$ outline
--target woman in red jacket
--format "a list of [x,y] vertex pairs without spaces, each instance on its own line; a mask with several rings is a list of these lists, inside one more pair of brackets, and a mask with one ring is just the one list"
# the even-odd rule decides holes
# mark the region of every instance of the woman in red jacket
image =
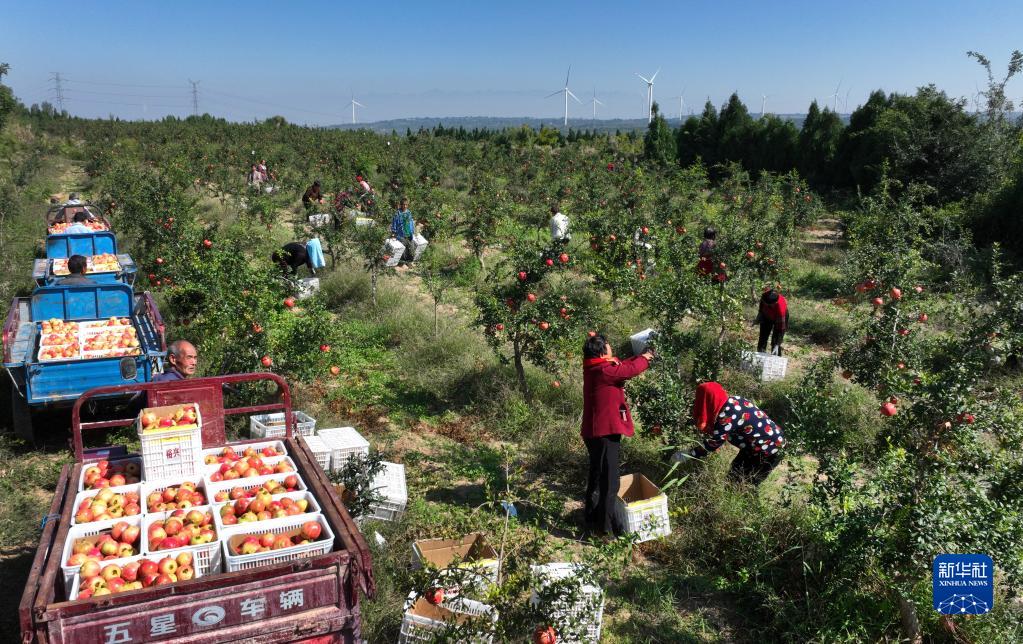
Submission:
[[626,381],[646,370],[653,355],[649,348],[641,355],[621,361],[614,358],[611,347],[602,335],[589,337],[584,346],[583,414],[581,434],[589,454],[589,471],[585,501],[585,515],[587,524],[595,530],[619,535],[625,530],[615,516],[613,502],[619,491],[618,463],[621,437],[634,435],[634,428],[630,411],[625,399],[624,385]]
[[766,350],[768,338],[771,337],[771,350],[778,355],[782,356],[782,342],[788,326],[789,318],[786,298],[771,287],[766,287],[760,301],[758,316],[755,321],[760,324],[760,331],[757,351],[762,353]]

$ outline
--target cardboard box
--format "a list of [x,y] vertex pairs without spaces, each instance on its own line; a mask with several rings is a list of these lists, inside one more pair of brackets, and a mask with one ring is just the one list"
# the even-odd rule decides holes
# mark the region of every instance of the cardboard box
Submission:
[[671,533],[668,511],[667,498],[654,483],[641,474],[629,474],[620,477],[620,486],[615,505],[615,510],[620,520],[629,532],[637,533],[639,543],[662,536],[666,536]]
[[471,533],[459,539],[430,539],[413,542],[412,566],[419,568],[427,563],[441,570],[451,567],[457,559],[459,568],[486,568],[484,575],[496,581],[499,554],[488,542],[482,533]]

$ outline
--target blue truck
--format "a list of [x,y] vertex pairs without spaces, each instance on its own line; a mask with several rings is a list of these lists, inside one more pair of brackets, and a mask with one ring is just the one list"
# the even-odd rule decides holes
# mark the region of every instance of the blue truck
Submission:
[[[29,298],[14,298],[3,328],[3,363],[13,383],[11,405],[15,429],[20,437],[33,439],[32,412],[41,408],[70,407],[82,393],[97,386],[134,384],[148,382],[161,370],[166,353],[165,327],[154,300],[148,292],[135,294],[129,285],[115,282],[86,285],[37,287]],[[133,355],[116,355],[118,351],[83,352],[76,349],[67,357],[54,357],[44,343],[44,326],[49,327],[49,320],[82,323],[112,319],[126,325],[117,327],[137,338],[138,348],[132,348]]]
[[135,282],[137,271],[136,265],[129,255],[117,252],[117,245],[115,235],[109,232],[97,232],[93,233],[71,234],[62,233],[49,235],[46,240],[46,257],[34,260],[33,278],[39,286],[58,285],[62,276],[67,275],[66,260],[73,255],[83,255],[91,264],[104,256],[116,258],[116,267],[107,262],[110,270],[89,271],[87,276],[97,282],[122,282],[132,287]]

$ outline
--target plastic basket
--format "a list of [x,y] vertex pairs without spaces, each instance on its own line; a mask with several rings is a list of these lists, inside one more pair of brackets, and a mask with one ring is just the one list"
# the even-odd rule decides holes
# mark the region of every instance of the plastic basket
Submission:
[[[498,612],[494,607],[484,603],[460,597],[440,606],[432,605],[414,591],[407,598],[398,641],[400,644],[437,641],[438,634],[457,624],[475,618],[484,618],[496,624],[498,617]],[[492,635],[469,640],[473,642],[493,642]]]
[[[604,603],[603,590],[599,587],[579,580],[579,593],[574,596],[574,601],[564,599],[549,603],[544,607],[552,619],[560,642],[575,642],[598,643],[600,639]],[[541,599],[538,591],[543,589],[556,582],[577,577],[580,570],[579,564],[569,563],[552,563],[531,566],[532,573],[538,580],[540,589],[534,588],[529,602],[535,607],[539,606]]]
[[298,299],[307,299],[314,296],[320,289],[320,278],[312,277],[310,278],[303,278],[298,281],[298,291],[297,293]]
[[[70,527],[62,551],[60,562],[66,589],[70,590],[73,578],[79,571],[81,565],[70,565],[66,563],[72,554],[75,541],[84,537],[95,536],[108,531],[117,523],[123,521],[131,525],[141,528],[142,524],[142,514],[132,517],[75,525]],[[145,531],[141,531],[136,549],[140,555],[144,552]],[[127,560],[131,558],[112,558],[99,563],[102,566],[122,559]]]
[[289,472],[245,478],[219,482],[211,482],[207,483],[208,499],[213,503],[219,503],[216,497],[219,492],[228,492],[235,487],[239,487],[246,491],[253,490],[262,486],[266,481],[273,480],[279,481],[283,484],[285,478],[292,475],[296,476],[298,480],[298,485],[295,491],[304,491],[308,489],[305,484],[301,476],[296,472]]
[[[285,497],[295,500],[304,499],[308,502],[307,511],[293,517],[307,517],[321,512],[321,506],[311,492],[307,491],[295,492],[273,495],[272,499],[278,500]],[[263,525],[266,521],[260,521],[238,524],[227,525],[223,523],[220,511],[227,504],[234,503],[234,501],[227,501],[213,504],[214,521],[217,525],[218,530],[218,534],[227,529],[233,529],[239,527],[245,527],[254,530]]]
[[642,474],[630,475],[620,477],[620,491],[614,501],[616,513],[619,519],[626,527],[627,531],[638,535],[637,542],[643,542],[671,534],[668,510],[667,497],[659,489]]
[[342,427],[321,429],[317,434],[331,449],[330,470],[338,470],[343,468],[349,459],[357,455],[368,457],[369,453],[369,442],[352,427]]
[[[116,459],[107,459],[112,467],[116,465],[123,465],[132,462],[138,464],[139,468],[139,477],[140,481],[144,480],[145,471],[143,462],[141,457],[132,457]],[[96,464],[98,461],[89,462],[83,463],[82,470],[80,474],[77,488],[79,492],[86,491],[85,484],[86,471],[92,466]],[[90,488],[89,491],[99,488]]]
[[168,480],[201,474],[200,468],[202,447],[201,438],[201,425],[183,429],[172,428],[151,433],[140,433],[142,457],[146,480]]
[[405,467],[401,464],[386,462],[382,462],[383,468],[374,478],[371,484],[371,488],[379,492],[382,500],[370,506],[371,514],[366,518],[388,521],[394,521],[400,518],[407,506],[407,493]]
[[405,245],[396,239],[386,240],[380,254],[384,257],[385,266],[394,267],[400,263],[405,251]]
[[[278,455],[288,455],[285,444],[281,441],[275,440],[270,441],[259,441],[236,443],[230,443],[224,446],[204,449],[202,452],[203,457],[211,456],[218,457],[221,455],[226,447],[230,447],[236,451],[240,456],[247,448],[252,447],[259,453],[266,447],[273,447],[278,453]],[[258,454],[263,458],[274,458],[265,456]]]
[[[298,472],[293,460],[288,456],[276,456],[274,457],[260,457],[264,465],[272,468],[283,462],[289,463],[292,469],[291,472]],[[203,465],[203,472],[206,480],[212,483],[218,483],[230,481],[245,480],[245,477],[234,479],[225,479],[221,481],[213,481],[209,478],[214,474],[220,471],[221,463]],[[232,464],[238,461],[231,461]],[[269,476],[265,474],[259,476]]]
[[423,235],[416,233],[410,241],[409,244],[412,256],[412,261],[418,261],[428,246],[428,240]]
[[[99,494],[104,489],[112,490],[115,494],[127,494],[133,492],[139,494],[139,499],[140,511],[139,515],[125,515],[128,516],[140,516],[145,510],[143,500],[141,496],[141,484],[128,485],[115,487],[92,489],[80,492],[76,495],[73,507],[72,518],[72,525],[78,525],[79,523],[76,518],[79,507],[84,500],[92,498]],[[89,523],[95,523],[95,521],[90,521]]]
[[767,353],[753,352],[745,352],[742,354],[741,367],[742,369],[758,376],[763,382],[775,381],[784,379],[787,368],[787,358]]
[[[79,574],[75,572],[68,594],[68,600],[73,601],[77,599],[80,588],[81,579]],[[147,559],[157,562],[164,557],[159,557],[139,555],[134,557],[119,559],[113,562],[107,563],[116,563],[122,567],[126,564],[135,561],[140,561]],[[208,574],[215,574],[218,570],[213,573],[208,573],[202,570],[199,565],[194,565],[194,575],[193,579],[205,576]],[[169,551],[158,553],[167,556],[175,556],[179,553],[189,549],[180,549],[178,550]],[[115,594],[104,596],[108,599]],[[195,564],[195,556],[193,553],[193,559]]]
[[[286,437],[285,412],[257,415],[250,417],[250,435],[255,438],[282,438]],[[308,436],[314,434],[316,422],[313,418],[301,411],[293,411],[296,435]]]
[[[227,572],[231,572],[265,566],[328,553],[333,550],[335,536],[328,523],[322,514],[306,514],[280,519],[274,519],[262,522],[254,529],[251,524],[224,529],[222,540],[223,555]],[[269,532],[275,534],[284,534],[300,530],[302,525],[310,521],[318,521],[322,529],[320,539],[314,542],[266,552],[246,555],[235,555],[230,552],[230,545],[234,541],[250,535],[256,536]]]
[[301,437],[314,456],[321,469],[325,471],[329,471],[331,462],[331,449],[321,437],[316,435]]
[[158,521],[166,521],[173,512],[155,512],[145,515],[142,519],[142,539],[144,546],[143,553],[150,556],[163,558],[170,552],[190,551],[195,560],[195,568],[202,568],[204,573],[220,572],[220,529],[217,525],[216,514],[213,513],[213,505],[198,505],[186,511],[197,510],[213,514],[214,519],[210,524],[217,536],[214,540],[207,544],[191,545],[165,550],[149,550],[149,526]]
[[[212,496],[207,489],[205,481],[203,477],[199,475],[193,476],[161,481],[147,481],[142,484],[141,495],[141,499],[143,506],[143,514],[149,514],[147,498],[152,492],[162,492],[168,488],[173,487],[180,487],[182,483],[187,482],[195,484],[196,490],[202,493],[204,498],[204,502],[198,505],[207,505],[212,501]],[[162,512],[162,509],[154,512],[155,513]]]

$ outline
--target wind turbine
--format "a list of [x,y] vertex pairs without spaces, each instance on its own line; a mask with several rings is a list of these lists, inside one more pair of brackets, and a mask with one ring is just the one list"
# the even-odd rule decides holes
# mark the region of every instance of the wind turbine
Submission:
[[648,122],[652,122],[653,115],[652,111],[653,95],[653,89],[654,81],[660,70],[658,69],[650,79],[648,79],[637,73],[636,75],[642,79],[643,81],[647,83],[647,100]]
[[604,106],[604,104],[596,98],[595,91],[594,87],[593,93],[593,97],[591,100],[593,111],[593,120],[596,120],[596,107],[599,103],[599,105]]
[[352,95],[352,99],[350,102],[352,110],[352,124],[356,124],[356,106],[361,107],[365,107],[364,105],[356,101],[354,97],[354,92]]
[[847,89],[847,91],[843,105],[843,109],[845,113],[848,113],[848,102],[849,96],[851,92],[851,87]]
[[839,91],[842,81],[840,81],[836,88],[835,92],[831,95],[828,96],[828,98],[834,98],[834,106],[833,111],[837,113],[837,103],[839,96]]
[[678,97],[680,102],[680,106],[679,119],[681,123],[684,119],[685,102],[684,99],[685,86]]
[[570,76],[571,66],[569,66],[568,71],[566,75],[565,86],[561,89],[554,92],[544,98],[549,98],[560,93],[564,93],[565,108],[564,115],[564,124],[567,128],[568,122],[568,99],[570,95],[577,102],[581,104],[581,102],[570,90],[568,86]]
[[774,95],[762,94],[762,105],[761,109],[760,118],[763,119],[765,115],[766,100]]

